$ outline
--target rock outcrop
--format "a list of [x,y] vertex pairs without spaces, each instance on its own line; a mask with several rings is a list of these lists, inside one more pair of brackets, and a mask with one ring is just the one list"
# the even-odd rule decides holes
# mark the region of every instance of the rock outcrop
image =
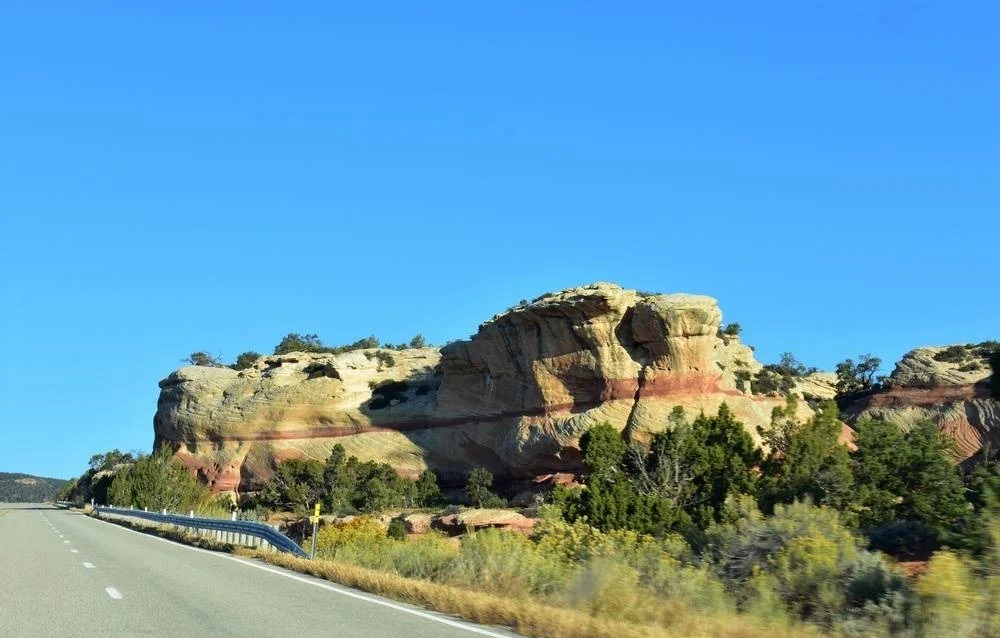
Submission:
[[276,462],[292,457],[326,458],[334,444],[342,443],[349,454],[390,463],[402,474],[413,475],[430,466],[446,481],[460,479],[475,466],[485,466],[502,478],[523,479],[580,469],[578,439],[590,426],[606,420],[629,436],[640,440],[663,428],[674,405],[691,413],[714,412],[725,401],[756,439],[756,426],[769,422],[772,409],[783,402],[781,398],[756,396],[737,388],[736,372],[759,370],[751,349],[734,337],[719,335],[721,313],[715,300],[707,296],[645,294],[609,284],[595,284],[541,297],[490,319],[468,340],[453,343],[441,349],[425,348],[398,351],[358,350],[341,354],[296,353],[262,357],[246,370],[189,366],[177,370],[160,382],[161,392],[154,422],[157,443],[172,444],[177,456],[217,490],[253,488],[270,475]]
[[881,390],[844,401],[841,406],[844,418],[852,424],[866,417],[894,422],[906,430],[922,420],[930,420],[955,441],[956,460],[963,461],[977,457],[986,445],[996,450],[1000,441],[1000,401],[991,398],[991,368],[988,360],[991,352],[1000,348],[1000,344],[983,344],[920,348],[907,353],[897,365]]
[[487,528],[505,529],[522,533],[530,533],[537,524],[539,519],[526,517],[522,514],[505,509],[470,509],[454,514],[447,514],[433,517],[430,523],[431,527],[442,530],[450,535],[456,535]]

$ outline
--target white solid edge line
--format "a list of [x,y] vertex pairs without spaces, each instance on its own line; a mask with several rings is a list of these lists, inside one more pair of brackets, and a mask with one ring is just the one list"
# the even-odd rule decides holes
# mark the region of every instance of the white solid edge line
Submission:
[[106,593],[113,599],[120,600],[124,597],[122,595],[114,586],[110,586],[105,588]]
[[177,547],[203,553],[217,558],[230,560],[240,564],[314,586],[349,597],[379,605],[473,633],[498,638],[510,638],[511,634],[500,634],[473,625],[444,618],[416,609],[409,608],[398,604],[346,589],[347,586],[334,586],[324,582],[307,578],[229,555],[221,554],[137,531],[114,523],[110,523],[112,527],[136,534],[152,540],[165,542]]

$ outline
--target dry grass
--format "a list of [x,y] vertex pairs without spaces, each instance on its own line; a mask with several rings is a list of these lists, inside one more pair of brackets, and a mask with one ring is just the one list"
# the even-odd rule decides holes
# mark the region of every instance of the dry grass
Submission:
[[789,625],[780,621],[768,625],[756,617],[733,613],[710,614],[672,605],[663,613],[669,617],[668,626],[628,622],[615,618],[613,610],[593,609],[594,615],[578,609],[561,608],[524,597],[515,598],[417,579],[331,560],[306,560],[283,553],[254,550],[230,545],[150,524],[104,518],[103,520],[164,538],[211,550],[230,552],[240,556],[255,558],[274,565],[321,578],[364,591],[453,615],[481,624],[509,627],[521,634],[542,638],[817,638],[826,635],[813,628],[799,624]]
[[254,557],[275,565],[318,577],[375,594],[455,615],[477,623],[509,627],[522,634],[544,638],[790,638],[822,635],[814,629],[802,626],[764,626],[753,618],[734,614],[710,616],[681,612],[669,629],[657,626],[632,624],[608,618],[597,617],[575,610],[558,608],[523,599],[512,599],[414,579],[333,561],[300,559],[287,554],[260,552],[238,549],[236,554]]

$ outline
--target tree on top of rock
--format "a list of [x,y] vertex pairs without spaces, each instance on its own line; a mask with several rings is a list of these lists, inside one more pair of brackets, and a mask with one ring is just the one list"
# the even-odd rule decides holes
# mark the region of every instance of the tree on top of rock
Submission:
[[190,365],[209,367],[225,367],[223,363],[216,357],[204,351],[192,352],[184,361]]
[[236,360],[230,367],[237,371],[249,368],[254,364],[254,362],[262,356],[260,353],[253,351],[246,351],[237,356]]
[[848,359],[838,364],[836,370],[837,381],[836,390],[839,397],[875,389],[876,385],[876,376],[882,364],[881,359],[871,354],[863,354],[858,357],[857,364],[852,359]]
[[277,355],[286,354],[293,352],[316,352],[323,349],[323,345],[318,335],[314,334],[309,334],[289,333],[275,346],[273,354]]

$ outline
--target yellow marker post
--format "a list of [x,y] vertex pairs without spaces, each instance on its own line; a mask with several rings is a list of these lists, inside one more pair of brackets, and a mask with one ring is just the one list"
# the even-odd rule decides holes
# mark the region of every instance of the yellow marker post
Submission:
[[313,525],[312,541],[310,558],[314,560],[316,551],[316,538],[318,530],[318,525],[320,518],[320,509],[321,505],[320,502],[316,502],[314,506],[314,514],[310,519]]

